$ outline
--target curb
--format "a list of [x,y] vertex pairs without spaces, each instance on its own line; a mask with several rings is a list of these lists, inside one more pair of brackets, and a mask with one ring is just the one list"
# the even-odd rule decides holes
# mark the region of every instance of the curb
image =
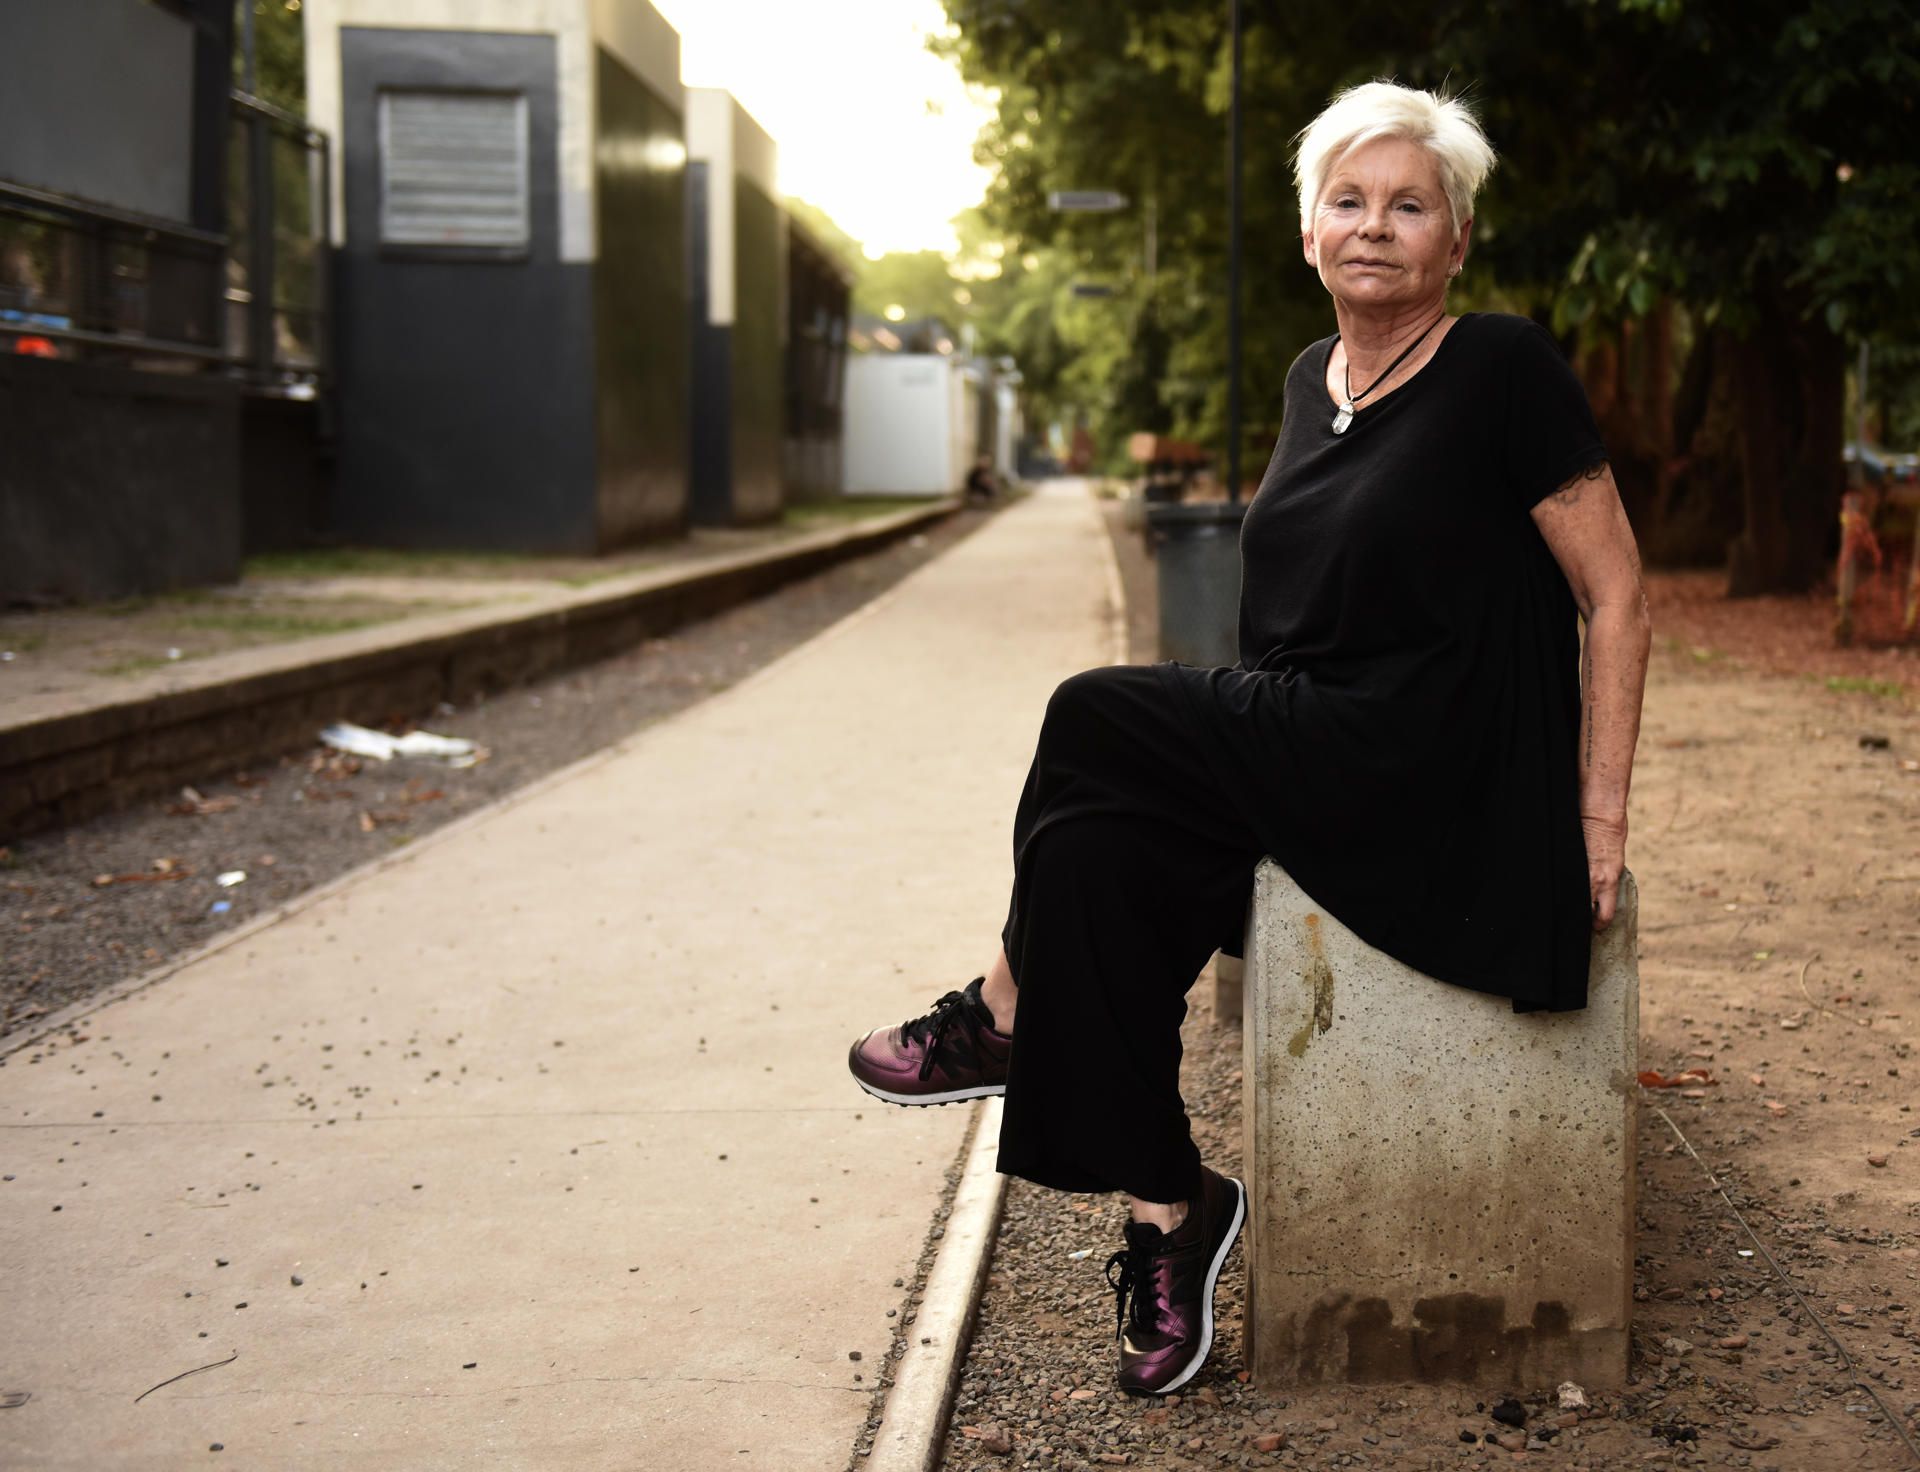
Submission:
[[155,693],[0,728],[0,833],[16,837],[77,821],[238,766],[312,744],[314,732],[333,719],[377,721],[393,711],[426,711],[620,653],[652,637],[750,601],[790,582],[877,548],[960,510],[962,498],[949,495],[919,507],[872,518],[864,524],[812,533],[786,544],[709,560],[692,568],[625,575],[589,589],[557,596],[534,608],[493,608],[422,618],[310,641],[285,664],[188,680]]
[[964,1152],[964,1164],[913,1329],[920,1331],[898,1363],[870,1454],[858,1464],[872,1472],[935,1472],[941,1462],[945,1436],[994,1245],[1007,1182],[996,1168],[1002,1101],[998,1096],[981,1101]]
[[[962,1170],[914,1327],[922,1332],[900,1358],[868,1456],[853,1459],[864,1472],[938,1472],[976,1315],[985,1287],[1009,1178],[997,1172],[997,1150],[1003,1104],[1001,1097],[983,1099],[962,1152]],[[1097,506],[1093,508],[1104,558],[1110,665],[1129,662],[1127,606],[1117,557]]]

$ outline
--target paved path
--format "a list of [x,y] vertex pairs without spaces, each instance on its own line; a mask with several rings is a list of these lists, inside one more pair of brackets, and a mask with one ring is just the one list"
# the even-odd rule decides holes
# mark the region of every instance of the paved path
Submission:
[[[13,1053],[0,1076],[0,1269],[8,1286],[0,1387],[32,1398],[0,1413],[0,1465],[98,1469],[199,1464],[277,1468],[843,1468],[890,1338],[896,1278],[910,1275],[968,1120],[963,1110],[891,1110],[858,1096],[843,1070],[846,1042],[865,1027],[907,1015],[984,965],[1005,914],[1011,815],[1047,695],[1065,674],[1113,659],[1111,553],[1082,486],[1054,482],[855,615],[738,686],[345,884],[87,1019],[70,1041]],[[157,1381],[238,1353],[233,1361],[137,1397]]]

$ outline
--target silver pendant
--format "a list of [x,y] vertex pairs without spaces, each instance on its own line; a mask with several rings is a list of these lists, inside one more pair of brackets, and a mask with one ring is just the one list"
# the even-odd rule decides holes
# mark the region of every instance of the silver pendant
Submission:
[[1351,403],[1342,405],[1337,411],[1331,423],[1332,430],[1336,434],[1344,434],[1350,425],[1354,416],[1354,409]]

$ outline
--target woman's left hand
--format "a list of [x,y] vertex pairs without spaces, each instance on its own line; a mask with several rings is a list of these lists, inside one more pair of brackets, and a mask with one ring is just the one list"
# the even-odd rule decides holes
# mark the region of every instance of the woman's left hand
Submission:
[[1625,818],[1614,819],[1583,814],[1581,818],[1588,864],[1593,929],[1597,932],[1605,929],[1611,922],[1617,910],[1619,884],[1623,872],[1627,825]]

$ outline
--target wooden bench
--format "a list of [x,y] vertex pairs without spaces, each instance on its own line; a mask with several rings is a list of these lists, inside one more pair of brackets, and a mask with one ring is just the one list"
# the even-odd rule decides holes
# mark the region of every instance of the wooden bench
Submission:
[[1566,1381],[1614,1389],[1625,1383],[1632,1285],[1638,1002],[1636,885],[1625,875],[1617,918],[1593,943],[1588,1007],[1578,1012],[1515,1014],[1509,1000],[1432,980],[1371,948],[1313,903],[1270,859],[1257,869],[1245,949],[1245,1154],[1249,1191],[1247,1361],[1259,1384],[1470,1382],[1517,1391]]

